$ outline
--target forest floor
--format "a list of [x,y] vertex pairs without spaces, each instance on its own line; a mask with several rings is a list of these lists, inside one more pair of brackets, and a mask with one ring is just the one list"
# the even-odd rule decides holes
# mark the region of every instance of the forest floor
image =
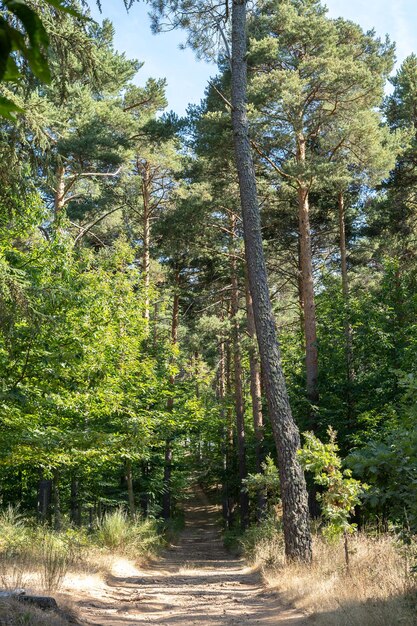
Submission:
[[97,626],[123,626],[147,624],[162,626],[256,626],[303,626],[308,623],[304,615],[282,602],[276,592],[269,592],[264,586],[260,574],[247,567],[244,561],[230,555],[223,546],[218,523],[218,508],[211,505],[202,493],[198,493],[185,505],[185,528],[175,544],[165,551],[157,561],[141,569],[135,569],[130,561],[116,563],[112,576],[105,581],[69,581],[65,595],[70,595],[79,615],[81,623]]

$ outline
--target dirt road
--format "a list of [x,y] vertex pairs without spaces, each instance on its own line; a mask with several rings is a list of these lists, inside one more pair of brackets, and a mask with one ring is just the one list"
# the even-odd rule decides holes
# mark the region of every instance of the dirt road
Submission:
[[177,543],[163,554],[157,563],[135,574],[114,576],[107,582],[106,590],[93,598],[85,597],[78,602],[83,622],[90,625],[111,626],[147,625],[162,626],[273,626],[302,626],[306,624],[305,618],[296,611],[282,605],[278,597],[264,589],[259,575],[250,571],[241,560],[231,557],[223,547],[217,523],[217,510],[206,502],[203,495],[199,495],[186,506],[186,527]]

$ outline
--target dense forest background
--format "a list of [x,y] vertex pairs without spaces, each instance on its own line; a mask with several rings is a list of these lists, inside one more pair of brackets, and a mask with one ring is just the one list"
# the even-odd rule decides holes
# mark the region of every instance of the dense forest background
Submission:
[[[113,26],[105,19],[101,25],[37,0],[27,2],[40,16],[49,38],[48,58],[51,80],[35,71],[33,60],[19,57],[1,85],[3,117],[0,122],[0,367],[1,385],[0,490],[2,505],[15,504],[59,530],[64,524],[93,525],[108,511],[125,504],[130,514],[170,519],[192,476],[221,495],[225,526],[244,528],[266,515],[268,494],[276,488],[273,464],[277,456],[264,393],[244,248],[230,109],[231,74],[226,56],[220,56],[217,76],[208,84],[204,100],[181,119],[167,110],[164,80],[149,80],[141,88],[132,83],[142,64],[113,49]],[[417,56],[411,55],[394,74],[395,47],[349,21],[329,18],[318,0],[263,0],[249,17],[249,117],[262,215],[262,227],[271,294],[292,411],[299,428],[327,443],[329,426],[335,430],[344,465],[356,480],[367,484],[355,513],[355,523],[411,534],[417,530],[417,432],[416,428],[417,352],[416,220],[417,216]],[[307,474],[311,514],[319,515],[313,479]]]

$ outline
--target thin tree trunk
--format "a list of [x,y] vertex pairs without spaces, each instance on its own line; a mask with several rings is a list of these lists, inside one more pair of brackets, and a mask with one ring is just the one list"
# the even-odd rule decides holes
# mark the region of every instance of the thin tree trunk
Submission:
[[353,335],[351,322],[349,312],[349,281],[347,265],[346,233],[345,226],[345,205],[343,192],[339,192],[338,197],[339,236],[340,240],[341,271],[342,281],[342,289],[344,305],[344,325],[345,345],[347,384],[347,397],[348,419],[349,423],[352,419],[353,409],[352,392],[352,388],[355,375],[353,360]]
[[299,319],[300,327],[302,338],[302,349],[305,354],[305,343],[304,320],[304,302],[303,285],[301,267],[300,239],[300,233],[298,239],[298,263],[297,286],[299,306]]
[[56,469],[53,476],[53,481],[52,485],[53,487],[52,491],[53,495],[54,521],[54,528],[56,531],[60,531],[62,526],[61,503],[60,497],[59,480],[59,473]]
[[[317,405],[319,400],[318,391],[318,360],[316,316],[312,260],[311,235],[309,212],[309,193],[307,185],[299,184],[298,189],[298,195],[300,246],[299,250],[300,256],[301,285],[303,308],[305,347],[306,379],[307,397],[312,405]],[[305,138],[300,133],[297,138],[297,162],[305,164],[306,155]],[[312,420],[312,410],[309,416]]]
[[[259,356],[256,343],[256,330],[253,309],[253,304],[249,286],[249,281],[246,268],[245,284],[246,298],[247,326],[248,332],[250,339],[249,356],[250,368],[250,385],[255,442],[255,454],[256,472],[261,474],[264,458],[264,453],[263,446],[264,436],[262,402],[261,367]],[[257,495],[257,518],[259,522],[262,518],[266,509],[266,500],[264,492],[260,490]]]
[[144,304],[144,317],[146,321],[149,321],[150,315],[150,299],[149,295],[150,285],[150,251],[151,229],[151,215],[150,180],[150,169],[149,164],[145,162],[142,173],[142,187],[143,209],[143,253],[142,262],[143,266],[144,286],[145,301]]
[[172,475],[172,443],[170,438],[167,438],[165,443],[164,466],[164,474],[163,478],[164,486],[162,512],[163,517],[165,520],[169,520],[171,516],[172,508],[172,493],[171,489]]
[[157,301],[154,304],[154,309],[153,330],[153,346],[154,350],[156,350],[158,339],[158,327],[159,309],[159,305]]
[[249,136],[249,126],[247,116],[247,67],[246,60],[247,52],[246,29],[246,0],[233,0],[232,23],[232,118],[236,161],[241,198],[246,256],[251,294],[253,299],[254,316],[270,417],[278,454],[283,512],[283,521],[286,555],[288,559],[311,561],[312,553],[306,486],[303,472],[297,457],[297,451],[300,445],[299,432],[292,416],[282,367],[275,322],[270,299],[262,241],[260,214],[254,169]]
[[[171,517],[172,507],[171,479],[172,477],[172,442],[171,437],[167,437],[165,444],[164,475],[164,487],[162,513],[165,520],[167,520]],[[179,284],[180,274],[178,269],[175,274],[175,290],[173,302],[173,306],[171,332],[171,342],[174,347],[178,342],[179,314]],[[173,396],[170,396],[167,401],[167,407],[168,411],[172,412],[174,404]],[[175,377],[171,374],[170,381],[170,386],[172,390],[175,384]]]
[[[229,499],[228,476],[228,450],[227,429],[225,405],[226,385],[226,374],[225,361],[226,357],[224,337],[222,333],[219,344],[219,357],[218,380],[218,398],[222,419],[221,434],[223,467],[222,486],[222,511],[223,521],[226,526],[228,525],[229,513]],[[221,319],[223,322],[223,309],[221,315]]]
[[128,495],[129,509],[130,517],[133,519],[136,513],[135,502],[134,492],[133,485],[133,479],[132,464],[130,459],[128,459],[125,466],[126,472],[126,479]]
[[[228,485],[227,520],[227,527],[232,528],[234,524],[236,505],[236,494],[231,484],[231,477],[236,474],[236,462],[234,451],[234,428],[233,411],[229,399],[232,398],[232,364],[230,339],[227,339],[225,345],[225,354],[226,360],[225,364],[226,386],[226,394],[228,401],[227,405],[226,418],[226,480]],[[230,309],[227,314],[230,316]]]
[[72,475],[71,480],[70,496],[71,516],[71,522],[78,527],[82,526],[81,525],[81,507],[79,497],[79,483],[76,477]]
[[[246,456],[245,426],[244,417],[244,407],[240,342],[240,337],[238,317],[239,307],[239,289],[237,273],[237,261],[232,244],[230,262],[231,276],[231,314],[233,345],[234,381],[235,414],[236,422],[239,478],[239,494],[240,516],[241,527],[244,531],[247,527],[249,522],[249,502],[247,492],[242,490],[243,484],[243,480],[247,477]],[[236,216],[232,214],[230,229],[232,233],[232,239],[235,240]]]
[[147,461],[143,461],[141,467],[141,471],[143,490],[140,494],[140,505],[143,516],[148,517],[149,497],[148,493],[146,489],[147,488],[148,480],[147,482],[149,471],[149,465]]
[[38,513],[41,523],[50,523],[51,519],[51,511],[52,489],[52,481],[49,479],[44,479],[41,473],[40,478],[38,492]]

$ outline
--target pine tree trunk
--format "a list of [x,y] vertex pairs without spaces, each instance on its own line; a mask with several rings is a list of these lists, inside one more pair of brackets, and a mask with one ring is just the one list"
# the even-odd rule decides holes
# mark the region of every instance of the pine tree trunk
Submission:
[[[228,401],[226,416],[226,431],[225,435],[226,447],[226,479],[228,483],[227,522],[227,527],[232,528],[234,524],[236,505],[236,493],[231,484],[231,478],[235,475],[237,470],[236,466],[234,438],[234,424],[232,407]],[[225,372],[226,378],[226,391],[227,399],[232,398],[232,358],[231,343],[228,338],[225,346],[226,354]],[[227,314],[230,315],[230,309]]]
[[351,422],[353,415],[353,411],[352,388],[355,375],[353,360],[353,336],[351,322],[349,312],[349,281],[347,265],[346,233],[345,228],[345,206],[343,193],[339,191],[338,198],[339,232],[340,244],[341,267],[342,285],[342,290],[344,305],[344,325],[345,345],[347,384],[347,395],[348,421]]
[[150,240],[151,236],[150,193],[150,169],[149,164],[145,161],[142,174],[142,188],[143,210],[143,255],[142,259],[144,282],[144,293],[145,297],[144,306],[144,317],[146,321],[149,321],[150,315],[150,300],[149,296],[150,282]]
[[[234,385],[235,412],[236,424],[239,479],[239,494],[240,516],[241,527],[244,531],[247,527],[249,522],[249,504],[247,492],[242,490],[243,485],[242,481],[247,477],[244,411],[240,341],[239,323],[237,318],[239,310],[239,290],[237,272],[237,261],[232,246],[231,248],[231,314],[233,345]],[[233,239],[235,238],[236,218],[233,213],[230,227]]]
[[[245,284],[246,298],[247,326],[248,332],[250,339],[249,355],[250,369],[250,384],[255,441],[255,454],[256,472],[261,474],[264,457],[263,443],[264,437],[262,402],[261,367],[258,351],[256,344],[256,330],[253,309],[253,304],[249,286],[249,281],[246,270]],[[257,520],[261,521],[266,509],[266,500],[264,492],[262,490],[257,493]]]
[[[225,404],[226,380],[226,374],[225,361],[226,357],[225,348],[225,341],[222,334],[219,344],[219,356],[218,379],[218,400],[220,407],[222,419],[221,433],[222,451],[223,466],[222,485],[222,515],[224,524],[227,526],[229,517],[229,500],[228,477],[228,461],[227,438],[227,430]],[[221,319],[223,322],[223,309],[221,315]]]
[[[298,191],[300,259],[301,287],[303,307],[305,346],[306,378],[306,387],[308,400],[313,405],[317,405],[319,400],[318,389],[318,360],[316,318],[312,259],[311,234],[309,211],[309,193],[307,185],[299,184]],[[305,139],[301,134],[297,136],[297,161],[301,164],[305,163],[306,154]],[[312,420],[312,410],[309,416]]]
[[[172,441],[170,437],[167,437],[165,444],[164,475],[163,481],[164,485],[163,501],[162,510],[163,517],[166,521],[171,517],[172,507],[171,479],[172,475]],[[171,342],[174,347],[178,342],[179,314],[179,282],[180,274],[178,269],[175,275],[175,290],[173,302],[173,306],[171,332]],[[167,407],[168,411],[172,412],[174,404],[173,397],[170,396],[167,401]],[[172,390],[175,383],[175,378],[172,374],[170,378],[170,386]]]
[[242,210],[246,255],[250,287],[252,296],[255,322],[270,417],[278,454],[283,512],[283,522],[286,554],[288,559],[294,560],[311,561],[312,551],[306,488],[304,475],[297,457],[297,451],[300,445],[299,433],[292,416],[283,373],[274,317],[270,299],[262,241],[260,214],[254,169],[249,136],[249,126],[247,116],[247,71],[246,58],[247,52],[246,29],[246,0],[233,0],[232,23],[232,117],[236,163],[238,173]]
[[126,479],[128,495],[129,509],[130,517],[133,519],[136,513],[135,502],[134,492],[133,485],[133,479],[132,464],[129,458],[126,462]]

